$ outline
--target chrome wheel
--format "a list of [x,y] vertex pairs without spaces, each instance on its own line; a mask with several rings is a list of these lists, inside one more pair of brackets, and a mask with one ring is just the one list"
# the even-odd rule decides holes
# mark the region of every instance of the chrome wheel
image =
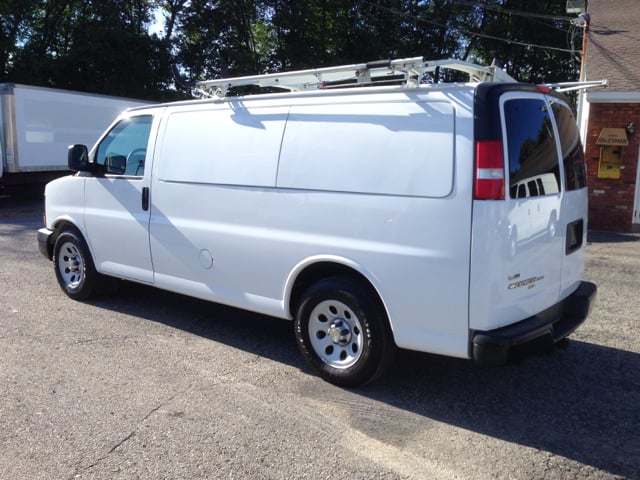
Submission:
[[57,261],[58,271],[61,279],[68,288],[77,288],[83,281],[85,273],[85,268],[83,258],[81,253],[77,246],[73,243],[68,241],[63,243],[60,247]]
[[363,351],[363,327],[357,315],[345,303],[335,300],[326,300],[317,304],[311,313],[309,320],[309,334],[311,346],[320,359],[331,367],[342,369],[350,367],[358,361]]
[[85,300],[93,296],[96,291],[96,286],[101,277],[96,271],[87,244],[81,235],[74,229],[69,228],[62,231],[57,237],[54,246],[53,264],[58,282],[63,291],[70,297],[77,300]]
[[337,385],[351,387],[365,384],[380,376],[392,363],[395,351],[392,333],[385,313],[375,291],[365,283],[351,276],[331,276],[317,281],[306,289],[299,301],[294,319],[294,329],[298,346],[307,363],[326,380]]

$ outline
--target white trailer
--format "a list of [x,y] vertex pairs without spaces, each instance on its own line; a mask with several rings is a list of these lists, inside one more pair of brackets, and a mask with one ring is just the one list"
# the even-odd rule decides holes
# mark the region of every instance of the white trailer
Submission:
[[115,117],[128,108],[143,105],[149,102],[124,98],[0,82],[0,188],[24,184],[43,183],[68,172],[67,161],[67,150],[69,145],[80,143],[93,144]]

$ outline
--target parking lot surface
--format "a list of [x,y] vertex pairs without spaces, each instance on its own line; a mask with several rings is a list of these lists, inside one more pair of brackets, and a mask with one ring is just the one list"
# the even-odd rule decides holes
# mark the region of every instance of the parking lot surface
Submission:
[[599,285],[599,298],[591,317],[573,336],[569,349],[504,367],[483,368],[466,361],[402,351],[389,375],[363,388],[347,390],[327,384],[309,372],[296,348],[290,323],[125,282],[118,293],[84,303],[71,301],[58,288],[51,263],[38,252],[35,232],[40,226],[40,199],[0,200],[0,479],[199,479],[568,479],[640,478],[640,236],[592,232],[589,237],[585,278]]

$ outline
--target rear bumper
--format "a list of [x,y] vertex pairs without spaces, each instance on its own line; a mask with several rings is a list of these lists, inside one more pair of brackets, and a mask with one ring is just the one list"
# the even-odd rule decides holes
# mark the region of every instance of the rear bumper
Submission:
[[551,349],[555,344],[569,335],[581,325],[589,314],[597,296],[597,286],[589,282],[581,282],[576,291],[562,301],[538,314],[514,324],[494,330],[473,332],[472,341],[472,358],[478,363],[485,365],[497,365],[506,363],[511,354],[525,355],[542,352]]

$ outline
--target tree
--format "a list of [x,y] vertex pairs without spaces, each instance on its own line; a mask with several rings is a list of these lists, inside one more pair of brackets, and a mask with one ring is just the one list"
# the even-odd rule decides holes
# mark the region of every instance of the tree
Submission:
[[[453,57],[488,64],[495,58],[500,59],[512,76],[524,81],[543,82],[576,79],[577,71],[575,45],[580,45],[580,40],[564,15],[562,2],[555,0],[528,2],[524,0],[357,0],[103,0],[99,2],[80,0],[0,0],[0,62],[3,80],[143,98],[173,98],[178,94],[172,87],[171,64],[177,65],[192,79],[216,78],[422,55],[430,59]],[[157,11],[164,16],[164,34],[150,34],[148,29]],[[448,74],[443,79],[452,80],[460,77]]]
[[39,3],[41,3],[37,0],[6,0],[0,2],[0,80],[6,78],[15,65],[16,55],[21,51],[21,46],[28,37],[30,32],[34,14]]
[[531,2],[524,0],[499,0],[495,2],[472,2],[460,0],[456,2],[474,10],[475,23],[473,31],[479,35],[470,35],[466,57],[483,64],[489,64],[495,59],[502,63],[509,73],[520,81],[536,83],[563,81],[577,79],[579,66],[575,60],[577,52],[570,50],[576,43],[574,36],[579,31],[573,30],[564,10],[564,2],[552,1]]
[[163,45],[161,40],[148,34],[153,4],[150,0],[111,0],[99,2],[88,2],[81,0],[36,1],[30,4],[22,42],[17,42],[11,63],[4,73],[8,79],[25,83],[124,96],[143,98],[152,98],[160,96],[168,80],[166,72],[160,75],[151,67],[161,65],[168,71],[168,62],[162,60]]
[[255,34],[255,25],[259,23],[260,3],[247,0],[220,0],[216,2],[205,0],[192,0],[188,8],[183,11],[179,21],[180,27],[177,33],[177,61],[195,77],[211,77],[259,73],[264,68],[259,57]]

